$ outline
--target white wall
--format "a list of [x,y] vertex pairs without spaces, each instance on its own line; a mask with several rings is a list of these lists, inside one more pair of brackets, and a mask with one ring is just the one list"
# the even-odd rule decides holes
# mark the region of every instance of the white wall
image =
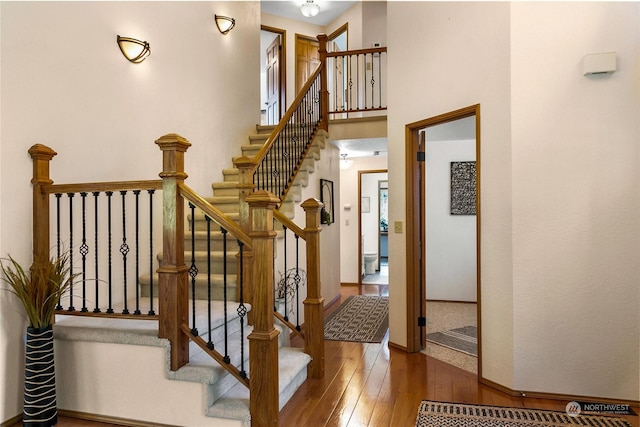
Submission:
[[[1,2],[1,57],[0,182],[1,187],[0,224],[0,257],[10,253],[23,263],[31,262],[31,162],[26,150],[35,143],[47,144],[59,153],[52,162],[51,176],[57,182],[145,179],[157,179],[161,168],[161,153],[153,141],[166,133],[177,132],[194,144],[186,154],[187,183],[204,194],[211,194],[211,182],[221,179],[221,169],[231,166],[231,156],[239,154],[239,148],[259,120],[259,111],[252,107],[259,103],[259,4],[255,2]],[[0,292],[0,394],[0,422],[21,413],[23,343],[21,338],[25,326],[12,299],[4,292]],[[116,42],[117,33],[150,41],[152,55],[142,64],[131,64],[122,56]],[[213,20],[214,13],[236,17],[236,28],[225,37],[219,33]]]
[[[482,165],[481,198],[482,219],[481,264],[483,327],[482,345],[483,357],[482,373],[489,379],[507,386],[513,385],[513,307],[511,248],[511,147],[510,124],[510,4],[502,2],[387,2],[388,27],[389,101],[388,115],[390,224],[397,220],[406,223],[405,176],[405,128],[406,124],[479,103],[481,107]],[[389,246],[390,292],[390,341],[402,346],[407,345],[405,312],[406,302],[406,234],[389,233]]]
[[[336,209],[340,211],[341,219],[339,223],[340,231],[340,250],[341,254],[340,267],[340,281],[343,283],[359,283],[358,278],[361,262],[358,258],[358,243],[360,238],[358,232],[358,208],[359,204],[358,195],[358,172],[362,170],[380,170],[387,169],[387,156],[374,156],[370,157],[353,158],[354,162],[350,169],[340,170],[340,187],[341,205],[336,205]],[[343,209],[347,203],[352,207],[348,210]]]
[[[637,260],[640,249],[640,165],[638,160],[640,135],[639,121],[640,103],[640,4],[599,2],[544,4],[515,2],[512,6],[512,132],[514,311],[514,388],[635,400],[640,399],[639,366],[640,265]],[[610,75],[584,77],[582,71],[582,58],[586,53],[616,51],[618,70]]]
[[451,161],[475,161],[476,140],[448,141],[430,141],[427,128],[426,149],[425,209],[426,215],[426,299],[431,300],[460,301],[477,302],[476,215],[451,215]]
[[[519,3],[387,3],[388,22],[402,22],[402,26],[389,25],[389,129],[390,221],[405,220],[405,124],[478,103],[481,107],[481,188],[482,376],[512,389],[635,400],[639,400],[640,274],[637,254],[640,248],[639,187],[639,98],[640,7],[639,3]],[[617,51],[618,71],[610,76],[583,77],[580,58],[590,52]],[[391,342],[406,344],[404,309],[407,296],[399,292],[390,295]],[[390,276],[393,281],[404,282],[405,235],[390,234]]]

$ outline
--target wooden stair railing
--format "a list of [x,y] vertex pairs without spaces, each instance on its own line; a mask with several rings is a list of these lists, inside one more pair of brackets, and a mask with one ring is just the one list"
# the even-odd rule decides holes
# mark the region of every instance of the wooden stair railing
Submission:
[[[248,233],[188,187],[185,183],[184,157],[190,143],[178,134],[168,134],[155,141],[163,153],[163,168],[159,180],[72,184],[54,184],[49,175],[50,162],[57,152],[43,145],[34,145],[29,151],[33,161],[33,268],[37,268],[50,258],[50,200],[52,194],[72,193],[110,192],[146,189],[163,191],[163,259],[157,271],[159,276],[159,314],[135,314],[85,310],[83,302],[83,311],[59,310],[56,314],[64,314],[158,320],[158,336],[170,340],[170,369],[175,371],[189,362],[189,339],[193,340],[249,389],[252,426],[277,426],[279,402],[278,371],[278,331],[274,328],[273,307],[273,240],[276,234],[273,230],[273,212],[280,199],[265,191],[254,192],[248,197],[249,229]],[[257,285],[252,302],[253,330],[249,335],[249,352],[250,378],[231,365],[193,333],[189,325],[189,309],[188,268],[185,264],[185,201],[195,205],[215,222],[223,227],[257,258],[249,270],[243,269],[244,274],[249,274]]]

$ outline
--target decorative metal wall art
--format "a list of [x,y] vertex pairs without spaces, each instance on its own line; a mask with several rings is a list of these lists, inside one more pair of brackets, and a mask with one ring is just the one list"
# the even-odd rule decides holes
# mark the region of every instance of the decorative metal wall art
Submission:
[[476,215],[476,199],[477,195],[476,188],[476,161],[465,161],[463,162],[451,162],[451,202],[450,211],[451,215]]

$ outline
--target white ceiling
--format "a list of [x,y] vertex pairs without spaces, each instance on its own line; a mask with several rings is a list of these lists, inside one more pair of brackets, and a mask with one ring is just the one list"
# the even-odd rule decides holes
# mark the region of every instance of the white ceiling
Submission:
[[266,13],[294,20],[302,21],[321,26],[325,26],[334,20],[360,0],[313,0],[320,8],[320,12],[315,17],[307,18],[300,13],[299,8],[306,0],[276,0],[274,1],[261,1],[261,11]]

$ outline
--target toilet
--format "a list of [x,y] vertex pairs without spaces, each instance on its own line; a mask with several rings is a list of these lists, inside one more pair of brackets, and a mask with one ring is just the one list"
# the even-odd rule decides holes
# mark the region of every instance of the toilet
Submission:
[[365,265],[365,274],[367,275],[374,274],[376,273],[376,269],[377,253],[373,252],[374,253],[371,252],[367,253],[363,253]]

